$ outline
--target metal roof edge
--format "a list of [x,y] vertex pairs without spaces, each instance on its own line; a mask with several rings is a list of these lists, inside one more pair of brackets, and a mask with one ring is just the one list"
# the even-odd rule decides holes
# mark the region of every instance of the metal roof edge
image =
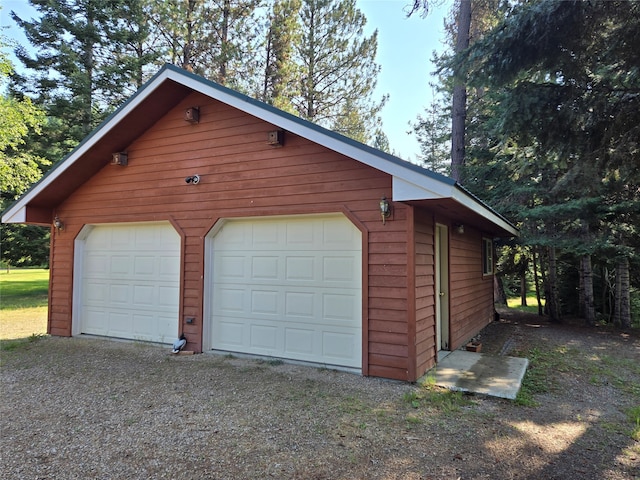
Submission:
[[169,65],[165,65],[155,74],[139,89],[121,105],[117,108],[97,126],[75,147],[71,151],[58,161],[37,181],[32,185],[17,199],[2,212],[1,218],[2,223],[13,217],[21,207],[21,204],[26,202],[38,192],[41,188],[46,186],[69,166],[70,159],[78,154],[84,147],[92,144],[92,140],[98,140],[97,135],[123,111],[140,101],[158,87],[157,79],[163,75]]
[[480,207],[482,209],[487,211],[490,215],[484,215],[488,217],[495,216],[498,221],[492,218],[492,222],[497,224],[510,233],[515,236],[519,236],[519,229],[505,217],[463,186],[456,181],[454,188],[458,190]]
[[3,212],[2,219],[11,219],[34,196],[68,167],[81,157],[84,151],[109,132],[113,123],[134,108],[164,82],[170,80],[209,96],[301,136],[393,176],[419,185],[426,180],[436,181],[453,189],[457,189],[480,208],[479,214],[483,214],[482,210],[497,218],[501,227],[517,236],[517,230],[509,221],[451,178],[425,168],[352,139],[224,86],[171,64],[165,64],[158,72],[89,134],[68,154],[58,162],[37,182]]

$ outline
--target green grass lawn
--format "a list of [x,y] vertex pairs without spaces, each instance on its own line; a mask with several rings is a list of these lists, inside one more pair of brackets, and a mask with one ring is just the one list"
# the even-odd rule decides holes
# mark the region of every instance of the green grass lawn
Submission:
[[[516,297],[508,298],[507,301],[508,307],[519,310],[525,312],[533,313],[538,314],[538,306],[536,298],[535,293],[529,293],[526,298],[527,300],[527,306],[525,307],[521,306],[521,301],[520,297]],[[544,306],[545,301],[542,298],[542,305]]]
[[5,270],[0,271],[0,340],[27,338],[33,335],[42,335],[46,333],[47,323],[47,313],[49,270],[41,269],[16,269],[9,272]]

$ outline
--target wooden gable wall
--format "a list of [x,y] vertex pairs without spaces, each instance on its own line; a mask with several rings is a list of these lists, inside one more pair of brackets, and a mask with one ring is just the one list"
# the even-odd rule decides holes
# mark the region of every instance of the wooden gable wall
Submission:
[[[85,224],[128,222],[169,221],[182,237],[180,327],[188,337],[188,348],[199,352],[202,348],[203,288],[205,236],[219,218],[335,212],[343,212],[363,233],[363,374],[407,380],[409,368],[408,312],[414,308],[408,304],[410,281],[407,276],[407,217],[411,209],[401,204],[393,205],[392,217],[382,224],[378,204],[381,196],[391,197],[391,176],[294,135],[285,133],[284,147],[277,148],[267,145],[267,134],[274,126],[203,95],[194,93],[166,115],[128,147],[129,165],[125,167],[108,165],[87,181],[52,212],[65,221],[65,230],[54,233],[52,241],[49,333],[56,335],[71,335],[74,239]],[[200,107],[200,123],[193,125],[183,121],[184,109],[193,106]],[[186,185],[184,178],[196,174],[201,176],[199,185]],[[196,319],[192,325],[185,322],[188,316]]]

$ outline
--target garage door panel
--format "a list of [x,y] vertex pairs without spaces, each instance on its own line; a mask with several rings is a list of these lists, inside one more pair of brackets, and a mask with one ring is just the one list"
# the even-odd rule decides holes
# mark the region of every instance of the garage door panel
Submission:
[[323,242],[322,247],[324,251],[339,250],[352,250],[361,248],[361,239],[360,232],[355,227],[350,229],[345,229],[343,220],[337,218],[323,221],[323,230],[322,228]]
[[127,338],[127,333],[131,330],[132,326],[131,315],[125,312],[110,311],[108,315],[108,335],[121,338]]
[[106,311],[101,309],[86,308],[83,312],[84,315],[83,320],[83,326],[86,331],[89,331],[96,335],[107,335],[108,329],[108,315]]
[[161,298],[158,294],[156,290],[153,285],[133,285],[133,305],[137,307],[153,307],[154,301],[157,299]]
[[312,256],[298,256],[286,255],[284,259],[285,265],[284,280],[288,282],[308,282],[316,280],[318,277],[318,259]]
[[250,310],[251,314],[274,316],[278,315],[280,309],[278,304],[279,302],[279,292],[276,290],[254,290],[250,292],[251,296],[251,301]]
[[85,303],[90,305],[99,306],[103,305],[106,303],[108,296],[108,287],[106,283],[101,282],[89,281],[84,284]]
[[246,343],[244,331],[247,323],[239,321],[241,319],[229,319],[227,322],[225,319],[221,319],[216,325],[214,329],[214,335],[218,340],[219,348],[229,348],[234,350],[238,350]]
[[237,255],[227,255],[220,253],[222,254],[216,256],[214,268],[218,277],[219,278],[224,281],[232,281],[232,279],[238,279],[242,280],[246,277],[245,268],[245,257]]
[[316,337],[316,332],[312,329],[290,328],[285,328],[284,332],[285,338],[285,352],[292,354],[307,355],[313,355],[314,349],[314,344]]
[[249,342],[252,348],[256,349],[256,351],[261,350],[267,355],[278,348],[278,328],[272,325],[258,324],[252,324],[249,328],[249,332],[250,338]]
[[280,256],[253,256],[251,259],[251,267],[250,278],[257,280],[277,280],[278,278]]
[[339,360],[348,360],[354,357],[357,346],[355,342],[360,342],[354,333],[323,332],[322,339],[323,356]]
[[116,306],[122,308],[127,308],[131,301],[129,294],[130,290],[130,286],[127,284],[121,284],[109,284],[109,294],[107,300],[107,304]]
[[168,223],[160,224],[106,225],[95,226],[85,239],[82,265],[80,297],[80,332],[113,337],[171,343],[178,333],[178,324],[180,249],[180,237]]
[[317,304],[316,299],[317,295],[315,292],[305,291],[287,291],[283,287],[284,303],[284,311],[283,320],[285,321],[294,319],[299,321],[305,319],[309,319],[313,321],[317,318],[317,313],[316,308]]
[[[343,216],[326,217],[298,217],[227,221],[212,242],[212,266],[211,341],[214,349],[274,356],[353,367],[361,367],[361,233]],[[325,341],[337,341],[337,346],[326,346]],[[341,355],[333,352],[345,350]]]
[[154,275],[155,271],[155,264],[156,258],[153,256],[148,256],[134,255],[133,258],[134,269],[134,273],[136,277],[150,277]]
[[159,285],[157,288],[158,293],[156,302],[158,306],[163,307],[163,311],[177,311],[176,306],[176,301],[179,297],[179,286],[175,285]]
[[322,295],[322,318],[325,319],[323,323],[339,325],[342,324],[349,324],[355,315],[357,310],[361,309],[359,299],[352,295],[333,293],[326,293]]
[[326,285],[329,281],[332,284],[339,284],[343,283],[349,286],[358,280],[353,276],[359,275],[360,267],[360,262],[352,256],[333,256],[326,256],[322,259],[323,263],[322,274],[322,280]]

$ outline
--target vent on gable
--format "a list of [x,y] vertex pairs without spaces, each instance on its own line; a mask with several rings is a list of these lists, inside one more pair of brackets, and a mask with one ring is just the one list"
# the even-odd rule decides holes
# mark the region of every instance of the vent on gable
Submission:
[[284,142],[284,134],[283,130],[276,130],[268,132],[267,139],[267,144],[273,146],[283,146]]

